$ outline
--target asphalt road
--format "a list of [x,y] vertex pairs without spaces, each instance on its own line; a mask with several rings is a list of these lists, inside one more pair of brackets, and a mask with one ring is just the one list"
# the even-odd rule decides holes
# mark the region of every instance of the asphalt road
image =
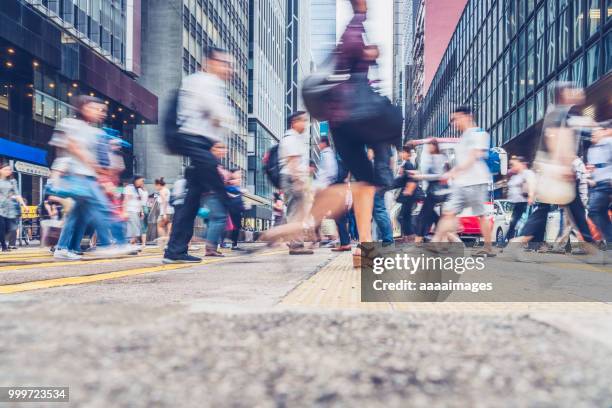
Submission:
[[[155,251],[127,259],[58,265],[35,253],[0,258],[0,386],[70,386],[70,407],[173,407],[232,406],[243,407],[344,406],[418,407],[423,406],[466,406],[611,407],[612,346],[601,339],[601,329],[574,325],[579,320],[610,322],[610,314],[571,316],[517,313],[510,309],[496,313],[480,313],[477,308],[468,313],[395,312],[391,313],[285,308],[278,303],[334,258],[328,250],[319,249],[314,256],[289,257],[284,250],[272,250],[254,255],[236,255],[207,264],[174,269],[160,267],[160,257]],[[31,403],[13,406],[38,406]],[[517,265],[506,262],[508,269]]]

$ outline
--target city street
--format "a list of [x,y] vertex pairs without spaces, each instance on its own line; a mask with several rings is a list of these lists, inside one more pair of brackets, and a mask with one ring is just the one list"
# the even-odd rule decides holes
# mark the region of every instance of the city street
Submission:
[[[289,257],[282,247],[248,255],[226,252],[227,258],[207,258],[202,265],[161,265],[160,250],[149,247],[142,255],[122,259],[81,261],[71,263],[55,262],[42,250],[20,250],[0,258],[1,359],[2,385],[69,386],[71,406],[104,407],[195,406],[309,406],[314,405],[383,406],[611,406],[612,398],[608,380],[612,374],[612,305],[602,302],[550,303],[360,303],[360,273],[350,266],[350,254],[334,255],[327,249],[318,249],[313,256]],[[575,263],[561,257],[545,264],[517,264],[503,255],[492,261],[496,269],[521,276],[530,274],[561,281],[582,276],[608,276],[612,268]]]

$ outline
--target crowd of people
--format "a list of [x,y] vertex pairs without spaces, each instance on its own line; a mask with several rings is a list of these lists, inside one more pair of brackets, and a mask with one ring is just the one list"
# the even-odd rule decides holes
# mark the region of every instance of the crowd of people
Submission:
[[[227,236],[231,241],[231,248],[238,251],[244,211],[241,170],[223,166],[228,138],[236,123],[228,103],[225,82],[233,76],[232,57],[225,49],[208,48],[202,70],[184,78],[166,122],[171,124],[165,131],[174,153],[189,157],[190,165],[170,189],[163,177],[154,181],[154,192],[147,191],[144,177],[136,176],[127,184],[120,179],[125,168],[121,152],[126,143],[102,128],[108,109],[100,99],[85,95],[75,98],[76,118],[64,118],[57,126],[50,144],[54,147],[56,156],[41,208],[44,218],[61,222],[61,231],[53,247],[55,259],[79,260],[83,255],[82,237],[90,236],[90,248],[97,257],[139,253],[147,242],[155,240],[164,248],[163,263],[198,263],[203,259],[189,253],[197,218],[205,219],[204,244],[206,257],[223,257],[220,247]],[[334,251],[353,251],[354,266],[360,266],[366,250],[361,244],[379,240],[385,245],[396,241],[390,198],[399,204],[400,241],[420,245],[426,242],[461,242],[458,218],[467,208],[478,219],[484,246],[474,252],[474,256],[496,256],[487,204],[492,198],[494,172],[488,159],[492,146],[490,135],[478,125],[470,106],[459,106],[450,114],[450,123],[460,134],[452,155],[446,155],[435,138],[426,140],[419,151],[412,141],[401,146],[401,132],[396,135],[365,136],[340,100],[333,108],[339,113],[330,117],[330,135],[319,139],[320,161],[312,162],[308,111],[298,111],[289,116],[286,133],[278,145],[278,190],[271,199],[273,226],[260,237],[270,244],[286,243],[290,255],[313,255],[313,246],[327,244]],[[584,104],[584,90],[562,82],[555,89],[555,100],[546,114],[532,171],[526,157],[512,156],[506,192],[513,208],[511,221],[502,246],[510,242],[530,248],[529,241],[544,242],[548,213],[559,206],[563,211],[561,234],[553,251],[567,249],[573,230],[584,252],[593,254],[612,241],[612,228],[609,215],[612,173],[612,137],[610,123],[597,123],[580,115],[578,108]],[[353,97],[351,86],[370,86],[366,76],[379,57],[378,48],[366,42],[366,0],[351,0],[354,14],[334,52],[335,69],[354,79],[342,85],[344,99]],[[9,163],[0,163],[0,242],[3,251],[8,250],[5,237],[14,227],[15,213],[23,203],[12,180]]]

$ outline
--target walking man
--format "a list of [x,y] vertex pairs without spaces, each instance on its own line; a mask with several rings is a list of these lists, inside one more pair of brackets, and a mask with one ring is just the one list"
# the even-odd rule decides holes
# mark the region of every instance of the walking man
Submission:
[[485,213],[485,204],[488,200],[488,185],[491,180],[491,175],[484,159],[490,146],[490,137],[488,133],[476,125],[471,108],[465,106],[456,108],[449,121],[462,133],[461,139],[456,148],[456,166],[446,174],[445,178],[452,180],[452,189],[449,200],[444,206],[443,215],[437,227],[433,241],[438,242],[445,241],[448,235],[456,233],[456,216],[466,208],[471,208],[474,215],[479,217],[480,228],[484,241],[484,248],[478,251],[474,255],[491,257],[496,255],[492,247],[491,238],[491,227]]
[[233,116],[228,104],[225,82],[231,78],[233,73],[231,57],[226,51],[210,47],[203,65],[205,71],[196,72],[183,80],[179,95],[177,111],[179,130],[179,139],[191,160],[192,167],[186,175],[187,183],[187,193],[179,212],[175,214],[174,223],[164,258],[163,263],[199,263],[202,259],[188,254],[188,245],[193,235],[194,220],[200,207],[200,200],[203,192],[214,192],[225,206],[226,196],[224,182],[218,170],[219,160],[211,151],[215,146],[224,145],[225,136],[233,124]]
[[[281,185],[286,197],[288,223],[305,222],[310,209],[308,201],[309,193],[309,143],[308,136],[305,132],[308,120],[306,112],[297,111],[288,118],[289,128],[279,145],[279,155],[281,162]],[[290,244],[290,255],[302,255],[313,254],[313,251],[304,247],[303,235],[293,240]]]

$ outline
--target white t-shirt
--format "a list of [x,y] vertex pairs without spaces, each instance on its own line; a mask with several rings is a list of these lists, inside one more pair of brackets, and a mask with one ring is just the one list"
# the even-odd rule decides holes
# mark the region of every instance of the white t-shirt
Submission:
[[520,173],[516,174],[509,179],[508,184],[508,200],[513,203],[519,203],[528,201],[526,194],[528,193],[528,189],[525,183],[528,182],[534,183],[535,179],[535,173],[529,169],[525,169]]
[[65,118],[57,124],[54,134],[50,142],[50,145],[63,149],[61,156],[65,161],[63,171],[68,171],[74,174],[85,176],[95,177],[96,173],[94,169],[77,157],[71,154],[66,150],[68,146],[69,140],[79,145],[86,157],[93,163],[97,163],[96,151],[100,138],[105,134],[102,130],[92,126],[83,120],[71,118]]
[[[309,152],[309,140],[306,135],[297,133],[294,129],[289,129],[286,133],[284,138],[280,141],[279,150],[279,156],[281,164],[281,174],[291,175],[295,177],[298,176],[308,176],[309,160],[310,155]],[[295,156],[299,156],[298,170],[299,174],[292,174],[286,164],[289,157],[293,157]]]
[[[456,148],[456,162],[459,167],[469,159],[470,153],[474,150],[488,151],[490,144],[490,137],[488,133],[480,128],[469,128],[462,134],[461,139]],[[453,184],[459,186],[470,186],[484,184],[488,184],[491,180],[491,175],[487,165],[484,160],[478,159],[470,167],[461,171],[453,181]]]
[[124,194],[129,197],[126,202],[125,208],[126,212],[131,213],[140,213],[147,204],[148,196],[147,192],[142,188],[136,189],[132,183],[125,188]]

